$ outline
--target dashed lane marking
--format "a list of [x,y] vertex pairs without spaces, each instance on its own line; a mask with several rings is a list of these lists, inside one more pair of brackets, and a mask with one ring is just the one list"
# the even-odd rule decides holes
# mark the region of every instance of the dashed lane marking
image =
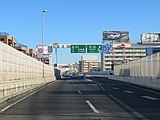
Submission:
[[129,93],[130,94],[135,93],[131,91],[124,91],[125,93]]
[[121,105],[129,111],[134,115],[142,120],[147,120],[149,119],[145,118],[146,117],[142,115],[137,112],[133,109],[128,106],[124,103],[119,100],[115,97],[111,95],[108,95],[109,97]]
[[72,82],[75,88],[76,87],[77,87],[73,80],[72,81]]
[[77,90],[79,94],[82,94],[80,90]]
[[92,80],[88,79],[86,79],[86,81],[93,82]]
[[118,90],[120,88],[114,87],[113,88],[113,89]]
[[100,88],[104,91],[105,91],[104,87],[100,84],[99,83]]
[[159,100],[159,99],[154,97],[148,96],[140,96],[146,99],[153,100]]
[[86,100],[86,102],[89,106],[95,113],[99,113],[99,112],[93,105],[89,100]]

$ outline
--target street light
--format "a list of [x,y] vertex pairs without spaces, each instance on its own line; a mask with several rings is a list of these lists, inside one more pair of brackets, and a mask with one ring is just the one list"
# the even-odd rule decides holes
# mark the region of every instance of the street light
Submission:
[[43,69],[43,79],[44,77],[44,13],[48,11],[46,10],[42,10],[42,51],[43,49],[42,55]]
[[[48,11],[46,10],[42,10],[42,50],[44,46],[44,13]],[[43,51],[44,51],[44,50],[43,49]]]

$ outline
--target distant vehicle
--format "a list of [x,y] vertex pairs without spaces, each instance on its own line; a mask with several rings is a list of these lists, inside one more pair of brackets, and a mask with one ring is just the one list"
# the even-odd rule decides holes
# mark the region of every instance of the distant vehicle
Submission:
[[120,33],[114,33],[112,34],[111,34],[107,37],[110,39],[116,39],[120,37]]
[[71,77],[71,78],[82,79],[83,77],[83,73],[73,73]]

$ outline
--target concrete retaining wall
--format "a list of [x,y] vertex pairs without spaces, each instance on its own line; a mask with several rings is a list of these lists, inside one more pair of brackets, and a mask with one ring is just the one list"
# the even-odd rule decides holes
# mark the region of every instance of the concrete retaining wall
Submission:
[[[22,53],[11,47],[1,42],[0,43],[0,102],[1,102],[11,97],[12,96],[25,92],[28,90],[30,90],[44,84],[52,81],[55,80],[53,66],[49,66],[42,63],[43,62],[38,61],[35,59]],[[44,73],[43,71],[44,68]]]

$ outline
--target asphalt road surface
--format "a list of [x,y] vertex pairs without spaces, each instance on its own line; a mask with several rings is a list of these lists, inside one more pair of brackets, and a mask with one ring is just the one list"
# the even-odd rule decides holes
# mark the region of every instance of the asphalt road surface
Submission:
[[104,79],[98,78],[91,79],[93,80],[88,79],[82,80],[84,79],[78,80],[59,80],[47,86],[39,91],[34,93],[34,94],[17,101],[11,103],[0,110],[0,120],[160,120],[160,100],[159,91],[155,91],[122,83]]

